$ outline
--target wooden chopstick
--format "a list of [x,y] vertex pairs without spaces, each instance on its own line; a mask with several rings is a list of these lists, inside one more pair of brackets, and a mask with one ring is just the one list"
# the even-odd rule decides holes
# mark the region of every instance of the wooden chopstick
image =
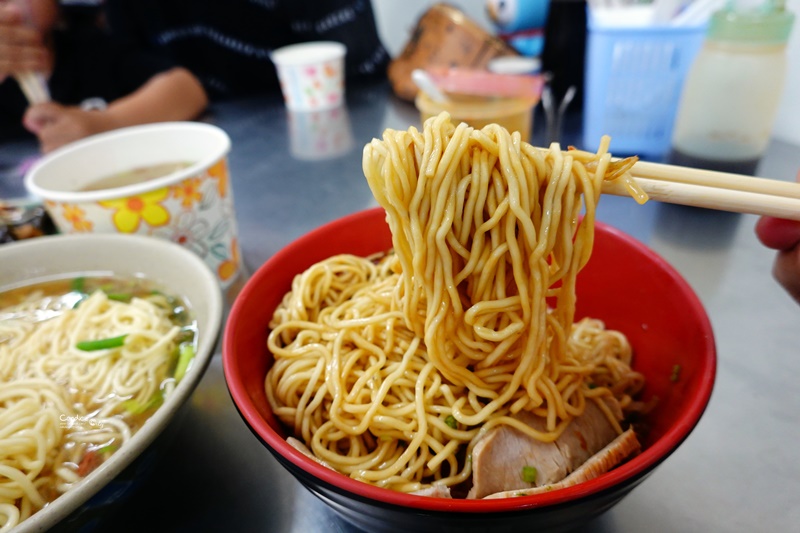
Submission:
[[[786,219],[800,220],[800,183],[788,182],[771,179],[685,167],[639,161],[631,168],[631,176],[648,195],[650,199],[663,202],[734,212],[773,216]],[[610,182],[604,182],[603,193],[625,196],[631,196],[621,179]]]
[[658,180],[699,185],[759,193],[800,199],[800,183],[748,176],[737,174],[641,161],[637,161],[631,171],[634,176]]
[[30,71],[16,74],[15,78],[20,86],[27,99],[31,105],[50,101],[49,90],[43,77],[39,74],[34,72]]

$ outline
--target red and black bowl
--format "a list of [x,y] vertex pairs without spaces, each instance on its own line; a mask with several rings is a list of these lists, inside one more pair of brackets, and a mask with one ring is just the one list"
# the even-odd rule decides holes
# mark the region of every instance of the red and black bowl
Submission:
[[233,305],[224,332],[222,355],[226,382],[235,405],[246,424],[267,449],[304,486],[351,523],[367,531],[462,532],[475,531],[567,531],[607,511],[650,475],[654,469],[677,449],[697,425],[709,401],[716,376],[716,350],[712,327],[703,305],[685,279],[661,257],[639,241],[603,223],[597,223],[593,255],[578,277],[576,319],[586,315],[603,320],[608,328],[616,329],[628,336],[634,351],[634,368],[647,377],[643,400],[658,397],[656,407],[645,416],[648,430],[641,454],[599,477],[571,487],[531,496],[485,500],[448,499],[411,495],[372,486],[323,467],[286,443],[287,430],[272,413],[264,392],[265,376],[274,360],[267,349],[268,325],[274,310],[290,287],[293,277],[315,263],[336,254],[350,253],[364,256],[391,248],[391,236],[382,208],[374,208],[337,219],[295,240],[263,264],[246,283]]

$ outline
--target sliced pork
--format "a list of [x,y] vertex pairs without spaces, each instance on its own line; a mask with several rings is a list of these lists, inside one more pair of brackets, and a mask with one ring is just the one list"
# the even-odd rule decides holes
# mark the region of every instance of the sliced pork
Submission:
[[635,433],[632,429],[628,429],[571,474],[559,482],[527,489],[499,492],[486,496],[485,499],[505,498],[531,495],[571,486],[593,479],[617,466],[628,458],[640,452],[641,446]]
[[[493,428],[475,445],[472,454],[473,486],[467,498],[482,498],[495,493],[506,491],[515,491],[553,484],[564,479],[618,436],[618,431],[595,401],[589,400],[582,416],[573,420],[555,442],[547,443],[537,440],[510,426],[504,425]],[[515,418],[540,431],[545,431],[543,419],[530,413],[518,413]],[[622,418],[622,412],[617,401],[613,398],[603,400],[619,422]],[[528,479],[524,479],[523,472],[527,473]]]

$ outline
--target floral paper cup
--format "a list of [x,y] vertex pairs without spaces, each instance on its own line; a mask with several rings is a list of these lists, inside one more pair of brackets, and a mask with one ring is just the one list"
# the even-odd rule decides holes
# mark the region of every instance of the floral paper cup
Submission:
[[146,235],[175,241],[199,255],[217,275],[223,289],[232,285],[240,273],[240,256],[232,191],[228,171],[227,158],[231,144],[229,136],[217,126],[194,122],[170,122],[124,128],[86,138],[47,154],[26,173],[25,186],[32,195],[40,197],[60,233],[113,233]]
[[333,108],[342,105],[344,93],[344,59],[347,48],[341,43],[329,41],[317,41],[286,46],[272,52],[271,58],[276,67],[283,95],[287,108],[296,111],[309,111]]

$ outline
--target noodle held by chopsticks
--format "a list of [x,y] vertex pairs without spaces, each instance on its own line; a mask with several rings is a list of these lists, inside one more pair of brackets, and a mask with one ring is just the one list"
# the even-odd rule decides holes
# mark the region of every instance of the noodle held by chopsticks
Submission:
[[[607,330],[599,320],[584,319],[574,326],[576,276],[591,256],[595,212],[603,180],[624,177],[627,167],[611,164],[606,142],[597,153],[537,149],[495,124],[478,130],[464,124],[454,125],[446,112],[425,122],[423,130],[389,131],[363,148],[363,171],[375,198],[386,211],[394,248],[381,258],[332,257],[296,276],[292,288],[274,315],[268,346],[276,360],[264,385],[274,412],[310,449],[314,456],[347,476],[407,493],[437,483],[452,486],[469,479],[471,466],[468,458],[477,439],[494,426],[510,425],[540,441],[553,442],[592,400],[602,408],[603,398],[614,397],[625,407],[643,384],[642,376],[630,369],[631,349],[622,333]],[[520,423],[513,415],[525,410],[544,420],[541,430]]]

